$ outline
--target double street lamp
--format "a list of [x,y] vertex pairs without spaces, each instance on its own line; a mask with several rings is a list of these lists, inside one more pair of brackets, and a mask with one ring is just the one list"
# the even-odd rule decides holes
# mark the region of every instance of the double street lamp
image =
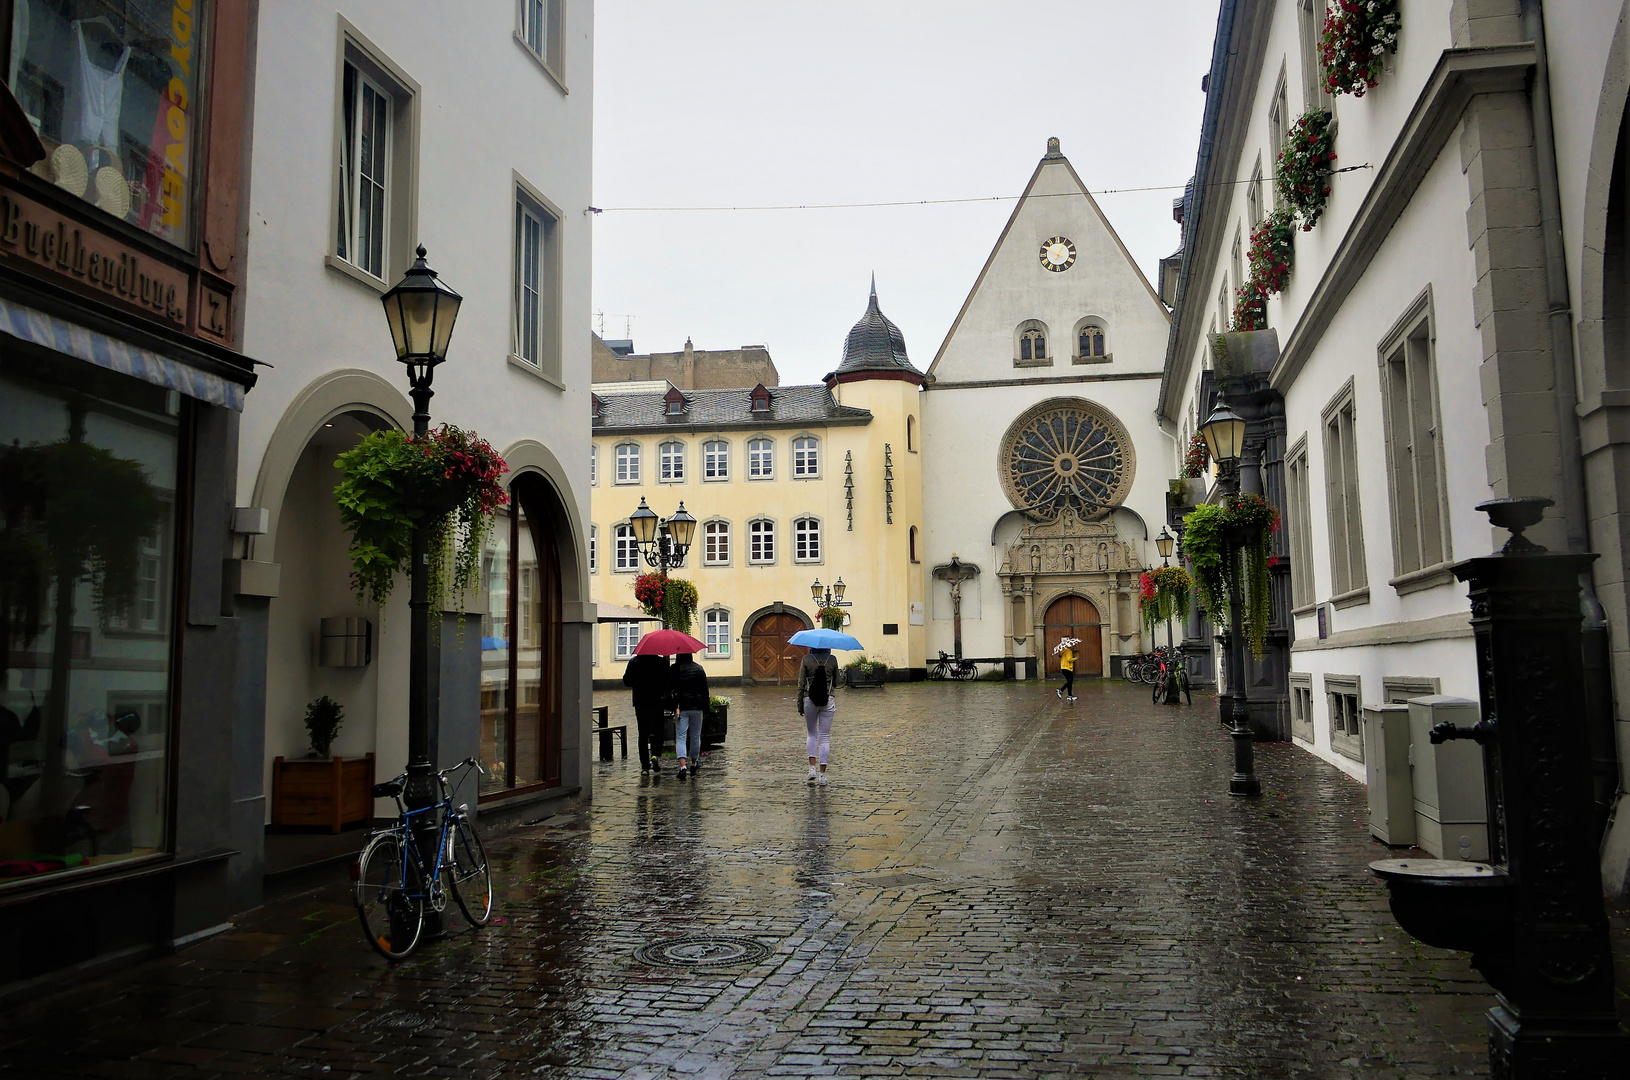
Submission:
[[[1224,569],[1229,606],[1227,714],[1234,743],[1235,770],[1230,782],[1230,795],[1255,796],[1261,793],[1260,783],[1255,776],[1253,736],[1249,724],[1245,690],[1245,669],[1240,557],[1251,541],[1254,528],[1229,527],[1223,531]],[[1248,422],[1221,401],[1200,429],[1212,458],[1219,467],[1218,481],[1225,497],[1236,501],[1240,492],[1240,460]]]
[[[406,366],[415,411],[412,417],[416,439],[429,434],[429,405],[435,368],[443,361],[463,298],[441,281],[426,261],[426,247],[419,245],[414,262],[400,282],[381,297],[398,360]],[[438,740],[431,727],[429,706],[430,668],[429,629],[429,530],[423,520],[416,520],[412,531],[410,577],[410,637],[407,778],[402,798],[409,810],[421,810],[440,801],[435,761]],[[416,832],[421,851],[435,850],[437,826],[430,814],[418,814]]]
[[664,521],[648,507],[645,498],[641,497],[639,506],[629,519],[639,549],[647,564],[660,572],[665,579],[669,569],[681,567],[694,539],[697,520],[687,512],[682,501],[674,514]]
[[834,607],[842,608],[853,605],[843,599],[847,587],[840,577],[829,587],[824,587],[818,578],[811,584],[811,591],[813,600],[818,609]]

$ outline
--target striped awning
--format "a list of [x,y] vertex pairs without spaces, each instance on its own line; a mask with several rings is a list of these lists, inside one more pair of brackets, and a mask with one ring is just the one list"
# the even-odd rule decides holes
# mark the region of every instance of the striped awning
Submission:
[[244,408],[245,390],[239,384],[165,356],[130,344],[0,296],[0,332],[167,389],[171,389],[201,401],[239,411]]

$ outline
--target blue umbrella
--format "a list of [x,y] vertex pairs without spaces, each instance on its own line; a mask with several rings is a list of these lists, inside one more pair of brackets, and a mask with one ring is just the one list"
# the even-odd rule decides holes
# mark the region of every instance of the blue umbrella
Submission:
[[482,651],[504,650],[508,648],[508,643],[505,639],[493,636],[483,636],[481,640],[481,645]]
[[821,628],[803,630],[796,633],[789,639],[789,644],[813,648],[852,650],[860,650],[864,647],[851,635],[833,630]]

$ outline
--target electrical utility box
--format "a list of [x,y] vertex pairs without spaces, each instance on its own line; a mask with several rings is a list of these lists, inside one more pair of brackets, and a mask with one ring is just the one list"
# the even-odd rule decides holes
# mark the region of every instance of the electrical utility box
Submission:
[[1403,703],[1363,707],[1363,734],[1371,834],[1383,843],[1392,846],[1414,846],[1417,837],[1413,783],[1409,763],[1411,741],[1410,708]]
[[1411,699],[1408,705],[1411,731],[1410,752],[1417,844],[1435,857],[1448,860],[1485,861],[1489,855],[1486,800],[1482,748],[1470,739],[1431,744],[1429,730],[1443,721],[1468,729],[1480,719],[1479,703],[1465,699],[1445,696],[1427,696]]

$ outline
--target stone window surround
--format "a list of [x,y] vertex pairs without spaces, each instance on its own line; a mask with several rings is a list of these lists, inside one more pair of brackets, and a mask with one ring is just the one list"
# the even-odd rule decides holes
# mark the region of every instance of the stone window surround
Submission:
[[[641,560],[637,540],[628,521],[625,519],[612,526],[612,545],[610,553],[612,557],[611,572],[625,574],[638,574]],[[630,554],[627,567],[620,565],[622,551],[619,544],[626,539],[628,545],[626,549]],[[626,538],[623,534],[623,530],[627,530]]]
[[1317,593],[1312,553],[1311,504],[1311,482],[1309,469],[1308,440],[1304,432],[1285,455],[1286,490],[1288,497],[1287,544],[1290,560],[1293,614],[1310,613],[1316,608]]
[[[721,437],[712,437],[703,442],[701,449],[702,460],[701,465],[700,480],[705,483],[721,483],[730,481],[730,460],[732,449],[729,439]],[[708,476],[707,471],[709,451],[709,447],[722,447],[723,476]]]
[[[802,565],[824,565],[824,526],[821,518],[812,514],[801,514],[794,518],[792,528],[792,562]],[[810,522],[813,526],[815,544],[818,554],[813,557],[801,557],[797,555],[799,526]]]
[[[683,484],[686,480],[686,449],[683,441],[676,439],[664,439],[657,445],[657,469],[656,482],[660,484]],[[677,475],[672,477],[663,477],[663,468],[670,464],[677,469]],[[677,453],[670,452],[677,447]]]
[[[1111,349],[1106,320],[1096,315],[1087,315],[1078,320],[1071,334],[1073,364],[1096,364],[1113,362],[1113,354]],[[1104,341],[1104,353],[1100,356],[1081,355],[1080,340],[1082,332],[1090,326],[1098,328],[1102,333]]]
[[[1289,123],[1288,84],[1288,70],[1287,63],[1282,61],[1269,111],[1270,160],[1276,175],[1278,159],[1288,132]],[[1275,183],[1273,187],[1273,206],[1278,209],[1280,197]]]
[[[748,547],[746,551],[746,561],[748,565],[762,566],[775,565],[777,561],[776,541],[776,524],[773,518],[758,516],[748,521],[747,534]],[[768,536],[769,557],[753,557],[753,542],[755,536]]]
[[1310,672],[1288,672],[1289,702],[1292,734],[1303,739],[1310,744],[1315,741],[1315,726],[1312,703],[1312,676]]
[[539,67],[563,95],[569,93],[565,78],[564,50],[565,46],[565,0],[542,0],[545,16],[545,25],[550,32],[546,35],[544,52],[534,49],[527,39],[524,9],[530,0],[518,0],[516,7],[516,18],[513,37],[525,55]]
[[[795,480],[819,480],[822,475],[822,460],[823,454],[820,437],[812,432],[805,431],[797,434],[789,441],[789,451],[791,478]],[[810,440],[814,445],[805,452],[812,451],[814,456],[814,470],[800,473],[798,467],[799,442]]]
[[1401,521],[1396,483],[1394,411],[1392,405],[1393,359],[1424,331],[1432,429],[1441,432],[1442,423],[1435,350],[1436,332],[1432,285],[1428,284],[1378,343],[1377,355],[1382,393],[1382,412],[1388,461],[1389,517],[1395,575],[1388,583],[1401,595],[1451,584],[1454,580],[1450,566],[1453,562],[1444,439],[1434,438],[1436,499],[1441,557],[1430,564],[1405,569],[1405,526],[1419,531],[1422,522]]
[[1247,187],[1247,225],[1253,232],[1266,215],[1263,194],[1263,159],[1259,152],[1252,171],[1251,179]]
[[[1355,675],[1325,673],[1322,677],[1332,749],[1341,755],[1360,762],[1364,761],[1361,728],[1363,703],[1360,677]],[[1337,729],[1336,704],[1334,699],[1339,696],[1352,699],[1352,714],[1348,722],[1352,727],[1351,731]]]
[[[713,605],[702,613],[703,642],[710,646],[704,652],[704,658],[728,658],[731,654],[731,640],[730,635],[733,622],[730,609],[721,605]],[[712,648],[708,631],[711,625],[718,625],[723,622],[724,632],[715,638],[722,645],[717,651]],[[711,619],[717,615],[723,615],[723,620]]]
[[1436,696],[1441,694],[1441,679],[1434,677],[1400,676],[1387,675],[1383,677],[1383,703],[1406,703],[1411,697]]
[[[748,437],[744,444],[746,449],[746,480],[751,481],[767,481],[775,479],[774,459],[775,455],[775,440],[767,434],[756,434]],[[755,447],[761,445],[767,446],[768,462],[768,470],[760,475],[753,475]]]
[[[1354,379],[1350,376],[1320,413],[1323,434],[1326,510],[1333,596],[1328,599],[1336,608],[1344,608],[1369,603],[1369,592],[1362,515],[1362,500],[1357,475],[1357,416]],[[1350,445],[1341,446],[1341,417],[1346,413]],[[1342,464],[1339,483],[1333,483],[1332,456],[1338,456]],[[1342,546],[1338,551],[1338,536]]]
[[[615,444],[613,448],[613,485],[633,486],[641,484],[642,448],[640,443],[629,439]],[[630,458],[633,465],[631,478],[626,479],[621,478],[621,460],[623,456],[620,452],[626,448],[631,448],[633,452]]]
[[598,526],[591,524],[588,542],[588,556],[589,570],[590,574],[596,574],[598,569]]
[[561,232],[564,216],[559,207],[518,173],[512,175],[517,225],[523,209],[542,223],[539,275],[540,282],[538,364],[525,359],[520,354],[519,282],[521,272],[519,251],[514,253],[512,293],[512,346],[508,360],[512,365],[558,389],[565,389],[562,367],[562,317],[563,247]]
[[1333,100],[1324,85],[1320,52],[1320,42],[1328,4],[1326,0],[1297,0],[1298,25],[1303,89],[1303,112],[1321,107],[1334,113]]
[[[1015,327],[1013,342],[1013,366],[1017,368],[1027,368],[1052,366],[1054,362],[1050,330],[1045,323],[1037,319],[1026,319]],[[1022,359],[1022,344],[1025,334],[1031,330],[1040,332],[1044,355],[1038,358]]]
[[[715,517],[702,522],[700,526],[702,566],[707,567],[731,566],[732,561],[733,536],[729,521]],[[708,531],[710,527],[716,527],[716,535],[722,530],[724,553],[724,559],[711,559],[708,554]]]
[[636,622],[619,622],[613,624],[613,659],[620,661],[631,659],[640,636],[640,624]]

